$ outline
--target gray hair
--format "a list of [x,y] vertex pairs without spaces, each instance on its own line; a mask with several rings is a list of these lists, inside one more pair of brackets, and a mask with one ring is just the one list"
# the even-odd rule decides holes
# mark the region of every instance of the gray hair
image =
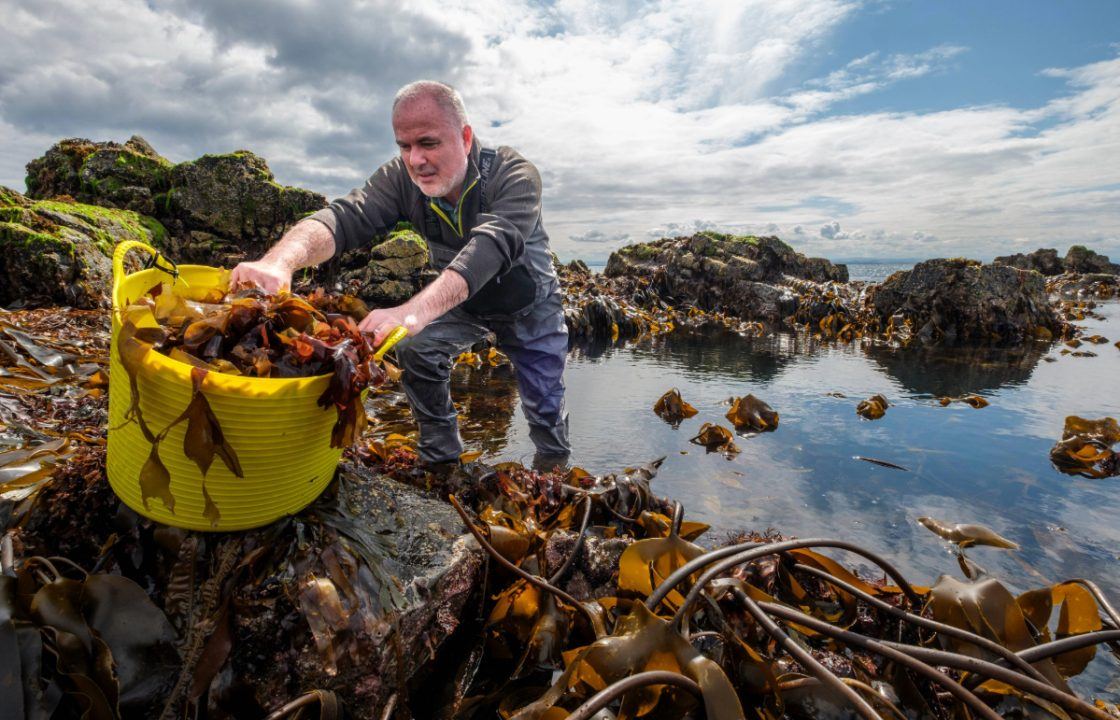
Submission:
[[420,80],[408,84],[401,88],[395,95],[391,112],[395,115],[397,108],[403,103],[409,102],[422,97],[428,97],[434,100],[447,115],[458,122],[460,128],[469,124],[464,104],[460,95],[453,87],[442,82],[427,80]]

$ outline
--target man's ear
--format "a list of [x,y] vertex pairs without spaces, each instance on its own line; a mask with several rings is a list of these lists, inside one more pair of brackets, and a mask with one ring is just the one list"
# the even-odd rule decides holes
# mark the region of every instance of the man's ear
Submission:
[[462,136],[464,145],[469,153],[473,140],[473,131],[470,125],[463,125]]

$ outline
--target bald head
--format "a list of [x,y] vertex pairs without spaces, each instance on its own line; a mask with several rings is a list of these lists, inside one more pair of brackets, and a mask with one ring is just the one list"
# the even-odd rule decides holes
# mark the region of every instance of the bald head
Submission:
[[419,100],[429,100],[435,103],[446,119],[458,129],[468,126],[469,122],[461,96],[454,88],[444,83],[428,80],[422,80],[407,84],[396,93],[392,108],[393,117],[397,117],[398,109]]

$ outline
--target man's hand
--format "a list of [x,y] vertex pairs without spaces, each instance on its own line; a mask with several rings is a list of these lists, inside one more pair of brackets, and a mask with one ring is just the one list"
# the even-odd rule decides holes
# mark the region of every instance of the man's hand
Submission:
[[405,305],[395,307],[378,309],[373,310],[360,322],[359,327],[362,332],[373,335],[372,343],[375,348],[380,346],[385,339],[395,328],[402,326],[406,328],[410,336],[419,332],[424,327],[414,313],[410,314]]
[[424,288],[415,296],[400,306],[373,310],[358,324],[361,331],[373,335],[373,343],[375,347],[380,345],[392,330],[399,326],[405,327],[410,336],[414,336],[431,322],[467,299],[469,292],[465,279],[455,270],[446,269],[430,284]]
[[289,229],[277,244],[259,261],[241,263],[233,269],[230,278],[230,288],[235,287],[239,283],[252,283],[262,288],[266,293],[275,294],[282,290],[290,289],[292,273],[296,270],[315,265],[330,259],[334,255],[335,246],[333,234],[325,225],[314,220],[304,219]]
[[243,262],[236,266],[231,273],[229,283],[231,289],[236,287],[240,283],[250,283],[258,286],[267,293],[274,295],[281,291],[290,289],[292,271],[285,266],[265,260],[251,262]]

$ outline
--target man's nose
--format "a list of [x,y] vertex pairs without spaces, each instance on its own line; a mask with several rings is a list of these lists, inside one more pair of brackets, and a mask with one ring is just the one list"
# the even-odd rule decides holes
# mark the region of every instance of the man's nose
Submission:
[[422,148],[412,148],[409,153],[409,163],[413,168],[418,168],[426,164],[426,154]]

